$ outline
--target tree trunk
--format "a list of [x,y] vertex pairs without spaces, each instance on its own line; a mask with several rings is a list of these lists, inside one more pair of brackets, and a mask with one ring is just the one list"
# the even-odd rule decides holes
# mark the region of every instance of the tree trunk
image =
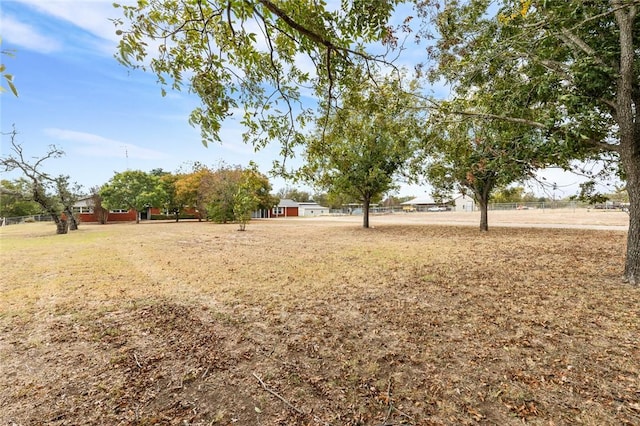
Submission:
[[68,232],[68,221],[65,219],[58,219],[57,221],[53,220],[56,222],[56,234],[67,234]]
[[[624,267],[624,279],[633,285],[640,285],[640,176],[636,176],[632,185],[631,179],[627,180],[627,186],[629,193],[629,230],[627,236],[627,256]],[[636,174],[640,174],[640,170],[635,171]],[[636,161],[640,162],[640,158]],[[640,167],[635,168],[640,169]]]
[[476,194],[477,202],[478,202],[481,214],[480,223],[480,232],[488,232],[488,211],[489,195],[489,191],[484,190],[482,191],[477,191]]
[[97,219],[100,224],[106,224],[108,221],[108,216],[109,210],[106,209],[100,206],[101,207],[94,207],[94,215]]
[[66,219],[63,217],[61,217],[61,213],[49,199],[46,196],[43,188],[40,184],[37,179],[33,178],[32,179],[34,187],[33,192],[33,200],[41,206],[49,214],[56,225],[56,234],[68,234],[68,225]]
[[480,224],[480,231],[485,232],[489,231],[488,230],[488,202],[486,201],[480,201],[479,204],[481,213]]
[[70,210],[65,210],[65,214],[69,221],[69,229],[73,231],[78,229],[78,221],[77,219]]
[[363,228],[369,228],[369,219],[370,201],[370,197],[364,197],[363,202]]
[[179,222],[179,214],[180,212],[179,211],[175,213],[175,222]]
[[[627,186],[630,204],[629,213],[629,226],[627,240],[627,246],[624,275],[624,280],[635,286],[640,285],[640,154],[630,161],[624,163],[627,174]],[[626,163],[636,162],[634,165]]]
[[637,46],[634,46],[634,26],[637,10],[636,6],[622,8],[623,2],[614,0],[613,5],[618,7],[615,12],[615,17],[620,30],[619,36],[620,46],[620,64],[617,81],[616,106],[616,118],[619,128],[619,153],[627,178],[627,188],[630,200],[629,217],[629,224],[624,275],[624,280],[635,286],[640,285],[640,111],[640,96],[637,95],[638,91],[635,59]]
[[102,208],[101,207],[101,211],[99,213],[99,223],[101,224],[105,224],[108,222],[108,218],[109,210]]
[[139,224],[140,222],[140,217],[141,215],[139,211],[137,209],[136,211],[136,224]]

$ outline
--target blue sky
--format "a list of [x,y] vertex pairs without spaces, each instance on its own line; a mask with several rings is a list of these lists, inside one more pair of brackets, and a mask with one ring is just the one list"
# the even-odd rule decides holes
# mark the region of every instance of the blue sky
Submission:
[[[220,163],[245,166],[251,161],[256,162],[265,174],[280,151],[276,143],[258,152],[242,142],[242,128],[234,119],[229,119],[221,131],[223,144],[202,145],[199,130],[188,125],[189,112],[200,103],[197,98],[185,92],[169,91],[166,97],[162,97],[154,74],[122,67],[114,58],[118,39],[113,25],[108,19],[120,17],[120,9],[113,8],[111,1],[97,0],[1,0],[1,20],[2,50],[12,50],[15,56],[2,58],[19,91],[18,99],[7,92],[0,95],[3,134],[10,131],[14,124],[19,134],[17,140],[23,147],[26,155],[35,157],[43,155],[52,144],[65,151],[66,156],[45,162],[45,170],[53,175],[66,174],[86,189],[106,183],[115,173],[129,169],[149,170],[159,168],[173,172],[196,161],[213,167]],[[552,170],[543,173],[549,181],[558,183],[557,197],[576,193],[579,178]],[[398,195],[422,196],[429,192],[429,187],[402,185]],[[416,48],[405,51],[404,61],[412,61],[423,53]],[[270,178],[275,192],[288,183],[279,178]],[[2,136],[2,155],[7,154],[9,138]],[[2,176],[13,179],[19,175]]]
[[[189,112],[200,103],[197,98],[185,92],[170,92],[163,98],[154,74],[125,68],[114,59],[117,43],[114,25],[107,19],[119,17],[119,11],[108,1],[6,1],[2,0],[2,50],[13,50],[14,57],[2,58],[19,91],[18,99],[7,92],[0,95],[3,133],[9,132],[14,124],[19,134],[17,139],[28,156],[42,156],[51,144],[65,151],[65,157],[46,161],[44,169],[51,174],[66,174],[86,188],[105,183],[117,172],[129,169],[151,170],[159,167],[172,172],[194,161],[214,166],[222,162],[246,166],[253,159],[266,174],[279,150],[276,144],[256,153],[251,146],[242,143],[242,128],[233,120],[229,120],[222,132],[223,144],[202,145],[199,130],[188,124]],[[286,181],[272,178],[274,191],[286,185]],[[8,152],[9,138],[2,136],[2,155]]]

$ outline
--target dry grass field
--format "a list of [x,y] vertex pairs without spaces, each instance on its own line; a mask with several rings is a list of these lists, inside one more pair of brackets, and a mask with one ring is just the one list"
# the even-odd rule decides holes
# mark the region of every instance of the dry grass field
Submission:
[[[246,232],[236,232],[236,226],[194,222],[88,225],[68,235],[56,236],[52,224],[15,225],[0,229],[2,264],[0,286],[0,425],[390,425],[533,424],[640,425],[640,290],[621,283],[625,243],[625,213],[591,213],[535,214],[526,212],[514,219],[497,212],[490,217],[491,232],[479,234],[472,214],[435,213],[372,217],[373,230],[360,229],[358,217],[251,221]],[[607,230],[569,229],[565,227],[600,227]]]

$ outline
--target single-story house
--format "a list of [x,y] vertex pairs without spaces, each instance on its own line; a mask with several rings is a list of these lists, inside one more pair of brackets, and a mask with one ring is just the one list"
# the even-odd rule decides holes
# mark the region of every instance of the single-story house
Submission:
[[[74,204],[73,211],[78,217],[81,222],[101,222],[98,216],[95,212],[92,197],[87,197],[80,199]],[[113,222],[136,221],[137,211],[133,209],[125,209],[113,209],[108,211],[107,222]],[[157,215],[166,215],[172,217],[172,215],[157,207],[149,207],[140,212],[140,220],[148,220]],[[192,208],[188,208],[183,211],[183,213],[189,214],[197,216],[198,214],[196,210]]]
[[271,209],[269,217],[274,218],[282,217],[317,216],[325,214],[329,214],[330,210],[328,207],[324,207],[313,201],[305,202],[299,202],[289,199],[281,199],[278,205]]
[[[252,218],[270,218],[287,217],[310,216],[318,216],[324,214],[329,214],[330,210],[328,207],[324,207],[315,202],[299,202],[289,199],[281,199],[278,205],[269,210],[257,210],[252,213]],[[74,204],[74,211],[78,216],[81,222],[99,222],[99,218],[95,213],[93,207],[93,201],[91,197],[87,197],[80,200]],[[137,212],[133,210],[120,209],[122,210],[110,210],[108,216],[107,222],[130,221],[135,221]],[[154,207],[150,207],[142,211],[140,215],[141,220],[151,219],[154,215],[160,215],[165,213],[160,208]],[[186,213],[197,215],[196,209],[186,209]]]
[[270,217],[276,218],[279,217],[295,217],[299,216],[299,205],[296,201],[289,199],[281,199],[278,205],[272,208],[271,211]]
[[[78,200],[73,206],[73,211],[78,217],[81,222],[99,222],[99,219],[94,211],[94,206],[92,197],[86,197]],[[121,209],[109,210],[108,219],[109,222],[129,221],[135,221],[137,213],[135,210]]]

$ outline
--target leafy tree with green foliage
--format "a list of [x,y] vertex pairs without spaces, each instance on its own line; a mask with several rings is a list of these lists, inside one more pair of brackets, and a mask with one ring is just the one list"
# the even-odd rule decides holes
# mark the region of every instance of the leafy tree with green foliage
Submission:
[[239,224],[239,231],[246,231],[246,225],[251,218],[251,213],[258,208],[260,201],[258,194],[262,186],[260,175],[255,169],[248,169],[243,172],[240,184],[234,196],[233,212],[235,221]]
[[176,223],[177,221],[178,223],[180,214],[184,208],[188,206],[185,198],[180,197],[178,192],[177,185],[181,178],[180,174],[174,174],[166,172],[158,177],[164,194],[164,198],[161,205],[165,210],[174,215]]
[[532,194],[526,192],[524,187],[520,186],[508,186],[496,190],[490,198],[490,202],[495,203],[512,203],[535,202],[539,199]]
[[[239,189],[244,184],[242,194],[246,195],[244,206],[251,206],[255,207],[249,212],[249,218],[252,211],[259,209],[271,209],[280,200],[270,194],[271,186],[267,177],[258,172],[256,166],[252,163],[248,169],[243,169],[239,166],[228,166],[223,164],[216,170],[205,176],[201,183],[200,188],[207,205],[208,218],[219,223],[225,223],[233,221],[237,218],[235,213],[236,199]],[[253,205],[253,201],[257,202]]]
[[235,220],[239,225],[239,231],[246,231],[246,226],[250,219],[253,211],[257,208],[258,198],[252,190],[250,183],[244,180],[240,185],[234,197],[233,211]]
[[200,165],[196,165],[191,173],[180,174],[179,177],[175,183],[176,197],[179,203],[185,206],[193,207],[197,210],[198,216],[198,220],[201,221],[203,217],[207,217],[206,213],[207,211],[206,186],[213,178],[212,171],[205,167]]
[[620,173],[626,179],[630,202],[630,219],[624,275],[624,279],[635,286],[640,283],[640,0],[585,1],[581,0],[504,0],[497,2],[469,0],[452,2],[434,1],[420,3],[425,17],[428,7],[441,3],[433,22],[441,36],[429,51],[438,63],[436,78],[444,77],[458,92],[482,91],[486,82],[498,86],[507,74],[525,76],[523,83],[490,92],[503,104],[502,111],[470,112],[483,119],[517,122],[541,129],[552,147],[558,164],[568,164],[570,159],[598,158],[619,159]]
[[213,171],[210,175],[206,175],[201,183],[200,190],[206,202],[208,219],[218,223],[223,223],[232,222],[234,218],[233,205],[234,207],[234,197],[241,182],[243,172],[241,166],[231,166],[223,165],[217,170]]
[[155,168],[151,170],[150,169],[149,174],[153,176],[160,177],[171,174],[172,173],[164,170],[165,169],[159,168]]
[[[289,2],[268,0],[157,0],[153,1],[139,0],[136,5],[122,7],[125,19],[116,21],[117,31],[120,36],[119,59],[126,66],[152,69],[162,84],[178,90],[186,87],[200,97],[202,104],[191,113],[190,123],[201,128],[203,142],[220,141],[219,132],[223,121],[238,107],[243,107],[242,123],[248,128],[244,140],[251,140],[257,149],[274,140],[280,140],[284,158],[291,156],[296,145],[305,142],[297,128],[309,121],[311,112],[302,102],[302,88],[312,88],[317,96],[330,100],[335,99],[338,83],[355,59],[363,61],[370,70],[379,65],[389,65],[382,55],[366,54],[365,47],[380,40],[390,49],[397,43],[387,24],[388,17],[398,0],[369,2],[365,1],[344,2],[335,10],[331,10],[325,1],[303,0]],[[310,62],[315,67],[315,73],[307,71],[304,65]]]
[[272,186],[267,176],[259,172],[256,165],[251,161],[249,167],[245,172],[250,174],[251,187],[253,189],[258,201],[256,209],[269,210],[278,205],[280,198],[271,194]]
[[418,147],[418,141],[421,127],[426,121],[420,108],[416,107],[416,98],[402,91],[399,81],[388,77],[375,86],[363,78],[355,77],[362,82],[358,85],[354,85],[342,94],[340,107],[333,112],[327,111],[327,123],[324,117],[319,118],[319,129],[314,137],[310,138],[305,149],[304,156],[307,163],[301,170],[301,175],[312,184],[335,193],[342,193],[355,197],[363,203],[363,228],[369,228],[369,210],[372,200],[381,196],[395,186],[394,178],[407,168]]
[[471,192],[481,211],[480,231],[488,231],[488,208],[489,200],[494,190],[531,177],[537,169],[538,152],[530,148],[534,145],[530,140],[536,137],[528,132],[529,127],[502,122],[485,122],[475,119],[465,118],[461,120],[444,119],[441,123],[436,118],[430,130],[430,156],[426,168],[427,178],[437,192],[449,194],[455,192],[466,193]]
[[0,181],[0,217],[17,217],[34,215],[42,213],[42,207],[37,203],[31,200],[30,193],[30,183],[23,178],[11,181],[4,179]]
[[613,192],[607,195],[612,199],[612,200],[624,203],[628,203],[629,202],[629,198],[628,191],[627,192],[626,186],[618,186],[616,185]]
[[110,210],[124,208],[136,210],[136,223],[140,222],[140,213],[147,208],[160,205],[162,201],[166,196],[160,182],[160,178],[149,173],[139,170],[128,170],[123,172],[115,173],[113,177],[105,184],[101,187],[100,192],[103,205]]

